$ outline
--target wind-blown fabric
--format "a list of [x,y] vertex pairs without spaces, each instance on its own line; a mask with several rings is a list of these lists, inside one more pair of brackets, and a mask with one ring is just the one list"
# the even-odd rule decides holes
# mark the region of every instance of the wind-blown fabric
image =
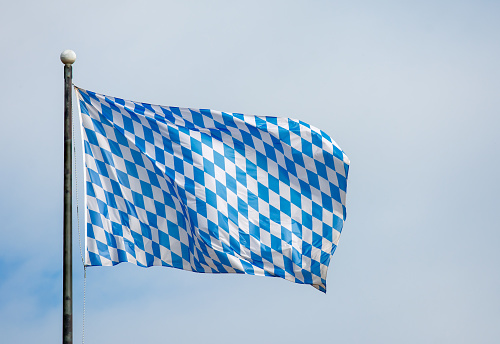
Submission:
[[333,140],[322,131],[301,121],[285,118],[228,113],[210,110],[160,106],[114,98],[75,87],[78,98],[86,169],[85,178],[86,226],[85,265],[102,266],[128,262],[142,266],[167,266],[196,272],[215,273],[239,273],[280,277],[293,282],[312,285],[325,293],[327,268],[337,245],[346,215],[346,191],[349,160]]

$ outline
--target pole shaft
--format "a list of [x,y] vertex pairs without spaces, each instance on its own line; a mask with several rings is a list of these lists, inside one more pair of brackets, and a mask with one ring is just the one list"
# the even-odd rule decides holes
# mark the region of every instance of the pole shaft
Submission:
[[72,67],[69,63],[64,65],[64,79],[65,83],[64,88],[64,201],[63,224],[63,344],[73,344],[73,322],[72,301],[73,297],[72,292]]

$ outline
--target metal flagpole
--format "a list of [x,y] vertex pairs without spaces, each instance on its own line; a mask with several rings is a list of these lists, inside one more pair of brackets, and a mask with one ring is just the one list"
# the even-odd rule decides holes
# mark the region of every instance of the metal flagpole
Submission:
[[64,66],[64,79],[65,83],[64,88],[64,200],[63,223],[63,344],[73,344],[73,325],[72,302],[72,65],[76,59],[76,54],[71,50],[66,50],[61,53],[60,58]]

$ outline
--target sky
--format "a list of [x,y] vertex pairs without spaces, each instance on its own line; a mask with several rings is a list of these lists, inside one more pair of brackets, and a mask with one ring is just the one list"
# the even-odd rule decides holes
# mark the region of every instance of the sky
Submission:
[[[351,160],[347,197],[347,220],[329,268],[327,293],[276,278],[236,275],[199,274],[162,267],[144,269],[130,264],[87,269],[85,328],[85,343],[306,343],[497,343],[500,337],[500,228],[499,221],[500,117],[500,2],[490,0],[356,1],[51,1],[26,1],[3,1],[0,16],[0,236],[0,339],[1,343],[59,342],[62,338],[63,67],[58,55],[67,48],[77,52],[73,81],[77,86],[113,96],[157,104],[297,118],[322,129],[338,143]],[[75,215],[74,240],[74,343],[82,342],[83,272],[79,251],[77,219]],[[81,152],[77,153],[77,177],[82,178]],[[83,188],[78,184],[80,208]]]

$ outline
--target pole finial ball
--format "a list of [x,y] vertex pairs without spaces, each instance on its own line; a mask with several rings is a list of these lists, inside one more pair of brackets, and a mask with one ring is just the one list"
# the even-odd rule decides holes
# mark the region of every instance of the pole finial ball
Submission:
[[70,65],[74,63],[76,59],[76,55],[74,51],[70,50],[65,50],[61,53],[60,57],[61,61],[65,64]]

